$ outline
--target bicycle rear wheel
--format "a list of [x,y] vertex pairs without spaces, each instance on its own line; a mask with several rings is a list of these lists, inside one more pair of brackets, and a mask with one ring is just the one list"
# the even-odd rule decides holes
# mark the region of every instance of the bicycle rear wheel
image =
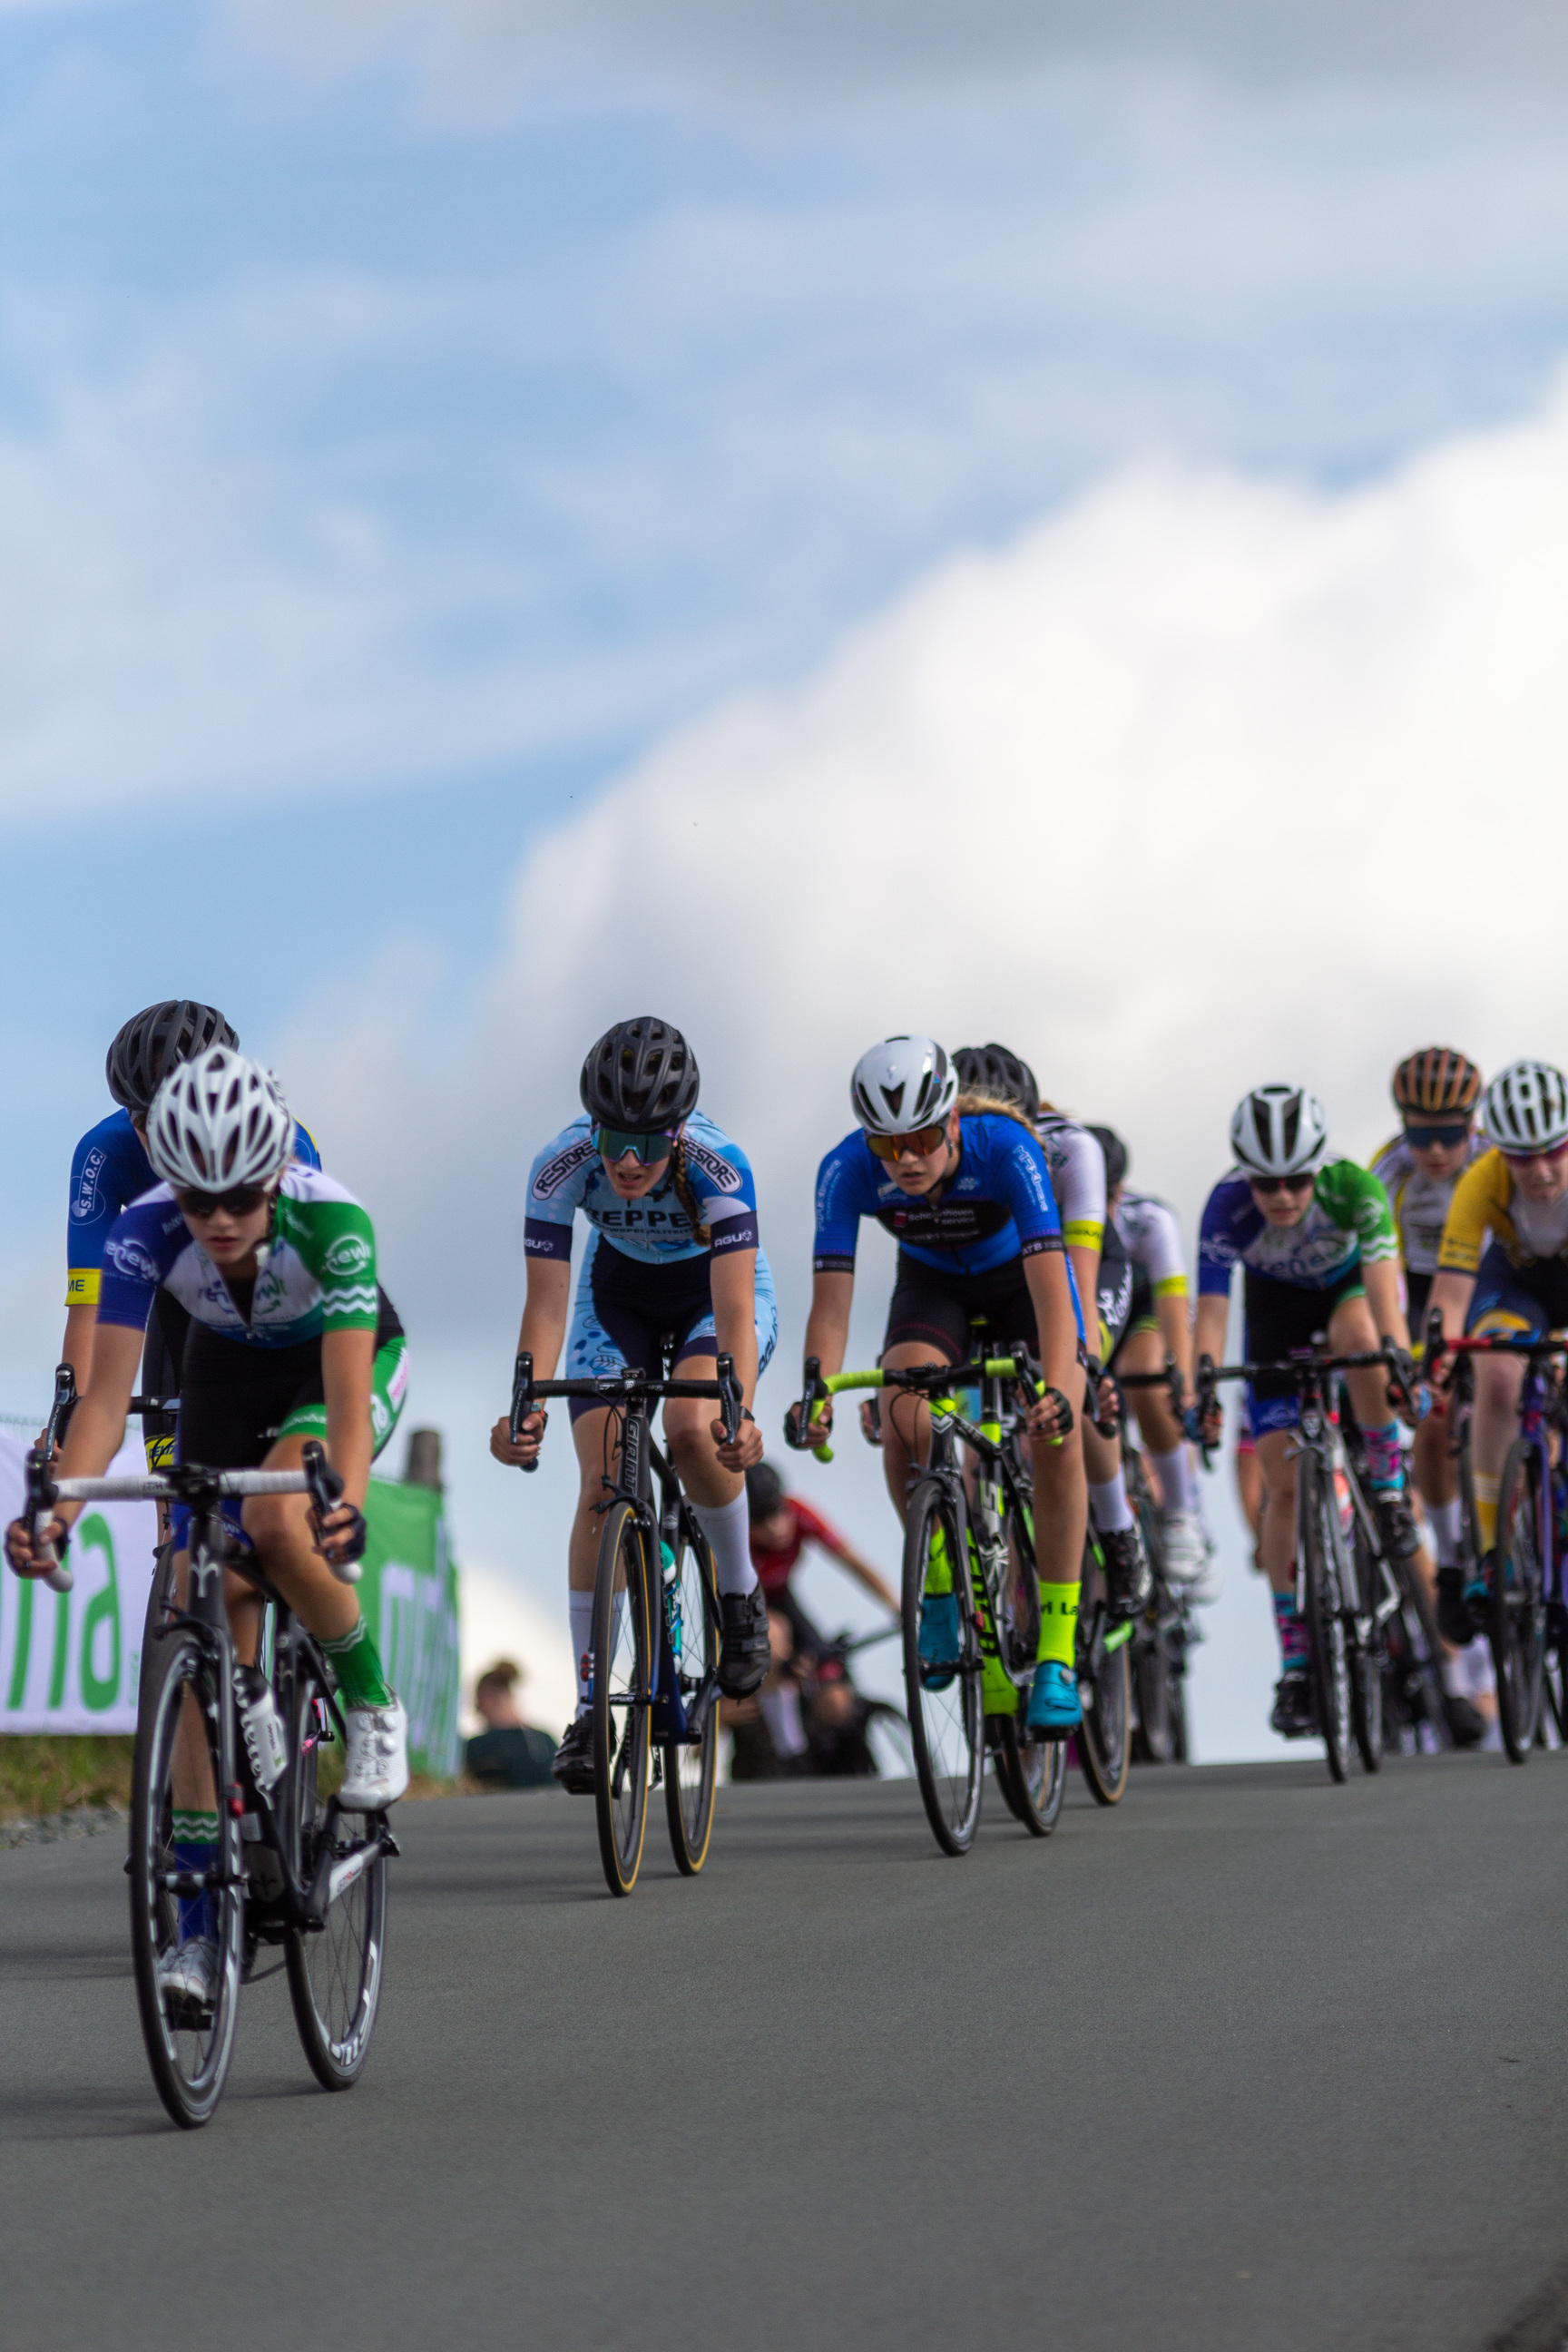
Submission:
[[1331,1775],[1339,1783],[1348,1779],[1355,1734],[1352,1720],[1352,1666],[1340,1592],[1336,1553],[1327,1514],[1337,1507],[1331,1489],[1327,1489],[1312,1455],[1304,1452],[1298,1462],[1300,1541],[1304,1550],[1306,1620],[1320,1733],[1323,1737]]
[[1500,1488],[1489,1632],[1496,1673],[1500,1727],[1510,1760],[1519,1766],[1527,1762],[1540,1718],[1544,1680],[1545,1622],[1540,1486],[1536,1449],[1521,1437],[1510,1447]]
[[1043,1838],[1054,1830],[1062,1808],[1067,1769],[1067,1741],[1031,1738],[1016,1716],[998,1719],[998,1779],[1005,1772],[1004,1792],[1016,1817],[1033,1834]]
[[1119,1803],[1126,1790],[1131,1769],[1132,1713],[1129,1643],[1125,1641],[1108,1651],[1103,1610],[1097,1606],[1090,1613],[1089,1633],[1081,1639],[1078,1664],[1080,1696],[1084,1702],[1082,1727],[1076,1737],[1077,1754],[1086,1780],[1097,1802],[1107,1807]]
[[705,1539],[692,1546],[682,1533],[678,1536],[675,1569],[663,1570],[663,1604],[669,1658],[682,1707],[689,1707],[706,1688],[707,1710],[700,1742],[674,1738],[663,1744],[663,1770],[668,1832],[677,1866],[683,1874],[694,1875],[702,1869],[710,1838],[714,1811],[721,1710],[712,1679],[717,1668],[721,1628],[713,1558]]
[[622,1501],[606,1512],[599,1550],[594,1605],[592,1708],[596,1813],[603,1868],[612,1895],[630,1895],[639,1868],[646,1827],[653,1672],[648,1597],[649,1578],[643,1534],[635,1508]]
[[1355,1738],[1364,1769],[1371,1774],[1380,1769],[1384,1740],[1383,1673],[1386,1644],[1375,1623],[1375,1613],[1384,1596],[1380,1562],[1371,1554],[1359,1525],[1352,1535],[1352,1565],[1357,1585],[1357,1620],[1366,1629],[1364,1643],[1359,1632],[1351,1645],[1352,1721]]
[[[239,1864],[239,1824],[218,1797],[226,1783],[219,1741],[219,1709],[229,1705],[217,1665],[199,1634],[188,1628],[164,1635],[144,1688],[134,1760],[130,1874],[132,1946],[141,2024],[153,2080],[166,2111],[182,2128],[198,2127],[210,2118],[220,2098],[231,2059],[241,1974],[243,1923]],[[216,1835],[205,1867],[175,1853],[175,1812],[216,1819]],[[187,1944],[213,1946],[205,1994],[165,1982],[165,1973]]]
[[[328,1895],[321,1929],[289,1927],[284,1941],[290,1997],[301,2045],[316,2079],[330,2092],[350,2088],[363,2070],[378,2009],[384,1958],[387,1893],[387,1857],[378,1848],[335,1899]],[[339,1779],[321,1752],[334,1738],[329,1696],[309,1664],[302,1664],[280,1693],[290,1763],[277,1794],[289,1864],[297,1885],[310,1888],[325,1856],[334,1869],[363,1855],[379,1828],[375,1817],[335,1810],[328,1784]]]
[[[968,1580],[963,1528],[939,1479],[926,1478],[917,1487],[908,1516],[903,1561],[902,1608],[904,1659],[911,1744],[925,1811],[938,1843],[950,1855],[963,1854],[972,1843],[979,1818],[983,1788],[982,1665]],[[921,1627],[929,1602],[951,1597],[956,1608],[940,1616],[956,1618],[957,1638],[942,1642],[942,1655],[922,1662],[920,1653]],[[931,1581],[947,1590],[927,1595]]]

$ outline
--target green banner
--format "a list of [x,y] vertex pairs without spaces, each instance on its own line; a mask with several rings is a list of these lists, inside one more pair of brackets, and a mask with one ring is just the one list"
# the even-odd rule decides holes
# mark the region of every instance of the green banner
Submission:
[[371,1478],[366,1505],[368,1539],[359,1595],[389,1679],[408,1714],[411,1768],[416,1772],[449,1779],[461,1769],[458,1730],[459,1652],[458,1572],[450,1558],[441,1496],[436,1489]]

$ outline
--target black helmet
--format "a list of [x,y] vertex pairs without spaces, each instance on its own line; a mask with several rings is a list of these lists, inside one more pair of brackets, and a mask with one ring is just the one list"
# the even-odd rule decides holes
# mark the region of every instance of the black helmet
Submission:
[[958,1048],[952,1060],[964,1089],[987,1093],[1016,1104],[1031,1120],[1038,1117],[1039,1100],[1037,1085],[1031,1067],[1008,1049],[995,1043]]
[[695,1109],[700,1091],[700,1071],[681,1032],[652,1015],[616,1024],[597,1041],[584,1062],[580,1081],[580,1098],[594,1121],[630,1131],[655,1132],[675,1127]]
[[746,1493],[751,1519],[754,1522],[771,1517],[781,1507],[785,1497],[784,1486],[779,1473],[771,1464],[763,1461],[745,1472]]
[[1114,1192],[1125,1178],[1129,1162],[1128,1150],[1115,1131],[1107,1127],[1090,1125],[1089,1131],[1100,1144],[1105,1160],[1107,1187],[1108,1192]]
[[187,1000],[170,1000],[150,1006],[122,1026],[112,1041],[106,1061],[106,1081],[116,1102],[134,1115],[145,1115],[163,1077],[174,1068],[216,1045],[237,1050],[239,1039],[221,1012],[212,1006]]

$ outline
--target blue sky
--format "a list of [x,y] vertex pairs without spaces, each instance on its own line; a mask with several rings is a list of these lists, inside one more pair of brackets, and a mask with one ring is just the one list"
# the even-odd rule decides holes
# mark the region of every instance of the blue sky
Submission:
[[[392,1094],[425,1104],[444,1066],[477,1070],[500,1003],[576,1003],[590,1027],[626,966],[613,940],[568,971],[528,971],[530,877],[641,763],[739,697],[791,697],[947,565],[985,562],[1138,468],[1352,502],[1434,450],[1539,412],[1568,351],[1568,160],[1563,31],[1549,9],[1277,8],[910,5],[893,21],[870,0],[787,11],[677,0],[557,8],[542,0],[330,0],[265,7],[0,5],[0,810],[8,835],[3,1066],[16,1123],[4,1258],[5,1402],[26,1404],[47,1386],[65,1160],[99,1111],[107,1037],[140,1003],[186,989],[222,1003],[254,1045],[300,1064],[329,1153],[374,1190],[375,1118],[336,1104],[335,1046]],[[798,893],[772,905],[737,833],[737,875],[768,935],[819,951]],[[507,1133],[512,1157],[571,1111],[567,1043],[552,1049],[550,1107],[526,1099]],[[510,1237],[484,1300],[445,1319],[494,1344],[515,1310]],[[440,1113],[462,1160],[461,1096]]]

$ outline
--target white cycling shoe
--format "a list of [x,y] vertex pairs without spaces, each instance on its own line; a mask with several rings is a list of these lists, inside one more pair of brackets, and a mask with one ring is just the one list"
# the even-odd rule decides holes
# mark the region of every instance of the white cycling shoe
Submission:
[[339,1792],[339,1806],[352,1811],[379,1811],[401,1798],[408,1785],[407,1717],[400,1702],[394,1696],[389,1706],[345,1708],[346,1769],[344,1781]]
[[1198,1512],[1173,1511],[1162,1515],[1165,1571],[1171,1583],[1184,1587],[1195,1603],[1208,1603],[1218,1598],[1223,1578]]
[[158,1967],[159,1983],[168,2021],[177,2029],[199,2030],[210,2022],[218,1986],[219,1958],[216,1945],[206,1937],[192,1937],[161,1957]]

